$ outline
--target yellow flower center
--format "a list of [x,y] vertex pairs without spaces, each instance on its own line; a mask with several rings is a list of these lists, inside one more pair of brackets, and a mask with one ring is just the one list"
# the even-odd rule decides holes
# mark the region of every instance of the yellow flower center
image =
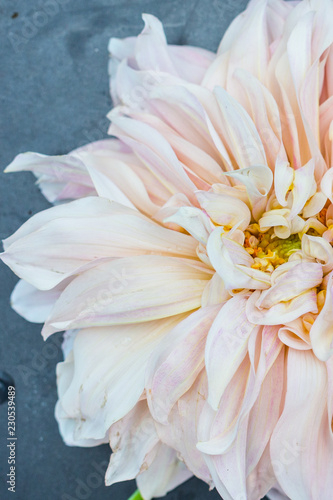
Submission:
[[275,237],[273,229],[272,229],[264,233],[260,232],[258,224],[253,224],[245,233],[245,239],[244,246],[247,252],[254,258],[254,262],[251,267],[257,269],[268,272],[272,272],[277,267],[287,261],[290,255],[301,248],[301,241],[298,234],[292,235],[286,239],[282,239]]

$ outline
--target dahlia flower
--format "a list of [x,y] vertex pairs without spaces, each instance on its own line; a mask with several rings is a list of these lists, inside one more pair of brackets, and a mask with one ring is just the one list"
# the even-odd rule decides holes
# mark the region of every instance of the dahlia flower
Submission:
[[55,206],[34,216],[5,241],[1,259],[21,278],[12,295],[13,308],[30,321],[43,322],[43,338],[64,330],[64,360],[57,368],[59,398],[55,412],[63,438],[68,445],[91,446],[109,442],[113,451],[106,474],[106,485],[135,478],[144,500],[163,495],[193,475],[217,489],[224,500],[258,500],[268,493],[269,499],[331,500],[333,488],[333,35],[333,4],[331,0],[304,0],[300,2],[276,0],[253,0],[225,33],[216,55],[200,48],[168,46],[161,23],[154,16],[144,15],[145,28],[138,37],[110,41],[110,82],[115,108],[109,113],[111,138],[87,145],[64,156],[46,156],[33,153],[20,154],[6,171],[32,170],[44,194]]

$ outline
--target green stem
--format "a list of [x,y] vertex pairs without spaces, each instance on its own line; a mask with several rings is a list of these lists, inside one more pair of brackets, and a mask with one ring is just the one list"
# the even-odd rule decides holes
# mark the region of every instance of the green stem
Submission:
[[141,495],[139,490],[136,490],[133,494],[128,500],[143,500],[142,496]]

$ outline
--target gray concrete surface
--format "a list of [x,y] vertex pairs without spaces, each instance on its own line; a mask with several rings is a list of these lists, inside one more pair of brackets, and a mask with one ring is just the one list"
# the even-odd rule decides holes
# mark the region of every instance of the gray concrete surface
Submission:
[[[245,7],[246,1],[218,0],[137,0],[0,0],[0,136],[0,172],[17,154],[29,150],[49,154],[61,154],[87,142],[104,137],[107,126],[106,114],[111,106],[108,88],[107,67],[107,43],[111,36],[122,37],[139,33],[142,27],[141,12],[153,13],[163,21],[168,39],[171,43],[192,44],[215,50],[223,33],[233,17]],[[5,266],[0,264],[0,313],[0,368],[15,378],[17,394],[17,473],[16,496],[6,490],[7,459],[6,440],[6,404],[0,405],[0,499],[15,498],[22,500],[42,500],[101,499],[126,500],[135,488],[134,481],[106,488],[102,483],[102,473],[110,456],[108,446],[90,449],[70,448],[64,445],[59,435],[53,413],[56,400],[55,366],[61,355],[53,339],[44,344],[40,335],[40,326],[27,323],[12,311],[9,304],[10,293],[17,279]],[[6,174],[0,173],[1,230],[1,239],[8,236],[33,214],[49,206],[35,185],[32,174]],[[209,493],[206,485],[193,478],[167,496],[171,500],[219,499],[217,492]],[[90,474],[96,472],[93,480]]]

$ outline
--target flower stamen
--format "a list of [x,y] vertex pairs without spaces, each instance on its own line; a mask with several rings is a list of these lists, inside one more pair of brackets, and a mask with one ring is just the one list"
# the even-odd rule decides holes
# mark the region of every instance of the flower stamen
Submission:
[[[290,255],[301,248],[301,241],[298,235],[291,235],[289,238],[285,239],[276,238],[272,229],[264,233],[259,233],[253,224],[245,233],[244,249],[254,258],[254,264],[250,267],[268,272],[273,272],[275,268],[281,265],[287,261]],[[256,232],[256,236],[253,235],[252,232]]]

